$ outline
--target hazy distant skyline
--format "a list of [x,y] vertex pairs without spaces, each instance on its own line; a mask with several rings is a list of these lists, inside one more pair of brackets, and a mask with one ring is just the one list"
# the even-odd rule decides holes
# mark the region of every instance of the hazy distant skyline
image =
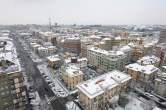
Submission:
[[48,18],[51,17],[52,21],[52,23],[56,22],[60,24],[75,24],[73,23],[80,24],[125,24],[161,24],[165,25],[166,23],[166,0],[0,0],[0,24],[47,24],[48,22]]

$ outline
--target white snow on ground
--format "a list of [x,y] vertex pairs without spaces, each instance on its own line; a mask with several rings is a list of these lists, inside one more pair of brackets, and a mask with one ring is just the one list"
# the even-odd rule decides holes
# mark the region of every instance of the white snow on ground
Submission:
[[72,101],[70,101],[66,103],[66,107],[67,109],[65,110],[82,110]]
[[41,60],[34,52],[28,50],[31,50],[25,42],[26,41],[21,40],[22,44],[24,48],[24,50],[26,50],[27,52],[27,49],[30,56],[34,63],[35,62],[42,62],[42,58]]
[[123,108],[119,106],[114,109],[109,108],[111,109],[107,109],[109,110],[128,110]]
[[162,110],[160,108],[156,107],[152,110]]
[[32,86],[30,82],[28,82],[28,77],[24,77],[24,84],[28,89],[31,85]]
[[67,97],[68,95],[68,91],[65,90],[63,86],[62,88],[62,84],[60,84],[60,82],[55,78],[57,77],[52,76],[52,75],[48,68],[47,69],[47,65],[44,64],[40,65],[37,66],[39,70],[43,75],[44,72],[45,76],[49,76],[46,78],[45,77],[46,82],[47,82],[51,81],[53,85],[54,84],[56,86],[50,87],[55,94],[56,96],[61,97]]
[[78,89],[74,89],[76,90],[70,91],[70,94],[74,94],[78,92]]
[[34,52],[31,52],[30,57],[32,58],[33,62],[42,62],[42,58],[41,60],[36,54],[35,56]]
[[125,108],[121,107],[120,105],[116,107],[115,108],[115,109],[110,108],[107,110],[149,110],[150,108],[150,107],[154,106],[153,103],[149,102],[149,103],[145,100],[142,98],[138,98],[132,94],[133,95],[129,94],[128,95],[126,94],[127,97],[125,98],[129,99],[129,100],[128,104],[126,104]]
[[31,99],[30,104],[32,104],[32,106],[39,106],[40,102],[40,98],[38,92],[36,92],[34,93],[35,99]]

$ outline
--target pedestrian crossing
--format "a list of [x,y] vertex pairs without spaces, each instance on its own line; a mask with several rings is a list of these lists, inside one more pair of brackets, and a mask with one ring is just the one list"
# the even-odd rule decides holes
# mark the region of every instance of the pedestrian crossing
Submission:
[[47,102],[50,103],[52,101],[56,100],[58,98],[55,96],[51,97],[49,97]]

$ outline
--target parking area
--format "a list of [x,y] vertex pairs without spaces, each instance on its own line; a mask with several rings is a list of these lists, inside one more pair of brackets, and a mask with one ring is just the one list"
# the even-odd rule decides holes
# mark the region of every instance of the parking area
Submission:
[[67,91],[63,88],[56,78],[51,74],[49,69],[48,69],[47,65],[43,64],[42,65],[38,65],[38,68],[41,73],[42,76],[47,83],[51,89],[55,94],[57,97],[67,97],[68,95]]

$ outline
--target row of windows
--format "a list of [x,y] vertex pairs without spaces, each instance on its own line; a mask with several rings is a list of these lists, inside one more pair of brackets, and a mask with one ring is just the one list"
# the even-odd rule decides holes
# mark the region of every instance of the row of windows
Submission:
[[0,92],[1,97],[2,96],[10,94],[9,93],[9,91],[2,91],[4,92]]
[[8,87],[6,84],[6,86],[2,86],[0,87],[0,91],[2,91],[9,88]]

